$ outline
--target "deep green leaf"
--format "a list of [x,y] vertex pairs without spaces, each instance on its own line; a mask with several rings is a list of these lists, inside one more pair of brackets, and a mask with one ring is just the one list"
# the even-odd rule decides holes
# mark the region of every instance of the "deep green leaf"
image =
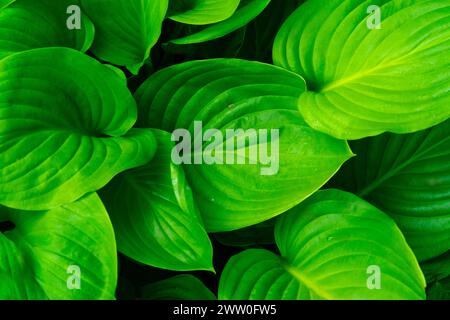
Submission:
[[213,270],[212,261],[212,247],[202,223],[200,215],[193,201],[192,193],[186,181],[182,167],[174,165],[170,159],[173,144],[168,133],[154,129],[159,144],[154,159],[146,165],[120,174],[100,193],[111,217],[115,229],[119,251],[139,262],[153,266],[177,271],[200,270]]
[[[408,133],[428,128],[450,118],[450,54],[450,2],[446,0],[346,0],[330,0],[325,3],[321,0],[309,0],[293,13],[282,27],[276,39],[273,52],[275,64],[298,73],[306,79],[309,90],[302,95],[299,101],[299,108],[306,122],[316,129],[342,139],[356,139],[376,135],[387,131],[397,133]],[[378,5],[381,11],[381,29],[372,29],[373,15],[366,13],[371,5]]]
[[[423,299],[425,295],[425,281],[416,259],[396,225],[387,215],[352,194],[336,190],[325,190],[317,193],[284,215],[277,221],[275,235],[281,257],[267,250],[251,249],[232,257],[223,271],[219,286],[219,299]],[[371,287],[374,267],[378,267],[380,272],[379,289]]]
[[207,27],[200,31],[182,38],[176,39],[170,41],[171,44],[182,45],[199,43],[217,39],[226,35],[243,27],[260,14],[267,6],[270,2],[270,0],[242,0],[239,7],[233,15],[228,19]]
[[420,261],[430,259],[450,250],[450,119],[443,123],[427,130],[405,135],[385,134],[375,137],[351,142],[351,149],[358,155],[347,163],[334,179],[332,185],[355,193],[359,195],[393,217],[404,234],[409,244]]
[[0,204],[17,209],[32,210],[48,210],[76,200],[87,193],[95,191],[102,187],[121,171],[145,164],[152,158],[155,148],[155,138],[149,130],[130,129],[136,120],[136,104],[126,86],[125,81],[109,68],[104,66],[93,59],[74,50],[65,48],[45,48],[27,51],[9,56],[0,61],[0,164]]
[[427,300],[446,300],[446,301],[450,300],[450,277],[446,278],[438,281],[429,286],[427,290]]
[[[0,235],[0,299],[113,299],[117,278],[117,256],[114,235],[111,223],[105,210],[100,200],[95,193],[84,197],[78,201],[49,211],[33,212],[21,211],[0,207],[0,211],[14,223],[15,228]],[[79,288],[71,286],[74,266],[79,268],[80,281]]]

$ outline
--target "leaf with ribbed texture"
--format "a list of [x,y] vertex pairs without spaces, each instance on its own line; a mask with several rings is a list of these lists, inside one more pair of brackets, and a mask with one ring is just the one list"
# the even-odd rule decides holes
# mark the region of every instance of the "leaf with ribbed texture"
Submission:
[[[346,143],[311,129],[301,118],[296,110],[297,97],[304,91],[304,81],[300,76],[277,67],[260,63],[233,59],[216,59],[218,60],[195,61],[169,67],[153,75],[138,90],[135,96],[139,105],[138,127],[154,127],[171,132],[176,129],[187,129],[192,137],[192,153],[187,152],[188,156],[205,156],[210,148],[215,147],[215,155],[222,155],[224,164],[185,164],[184,168],[203,217],[207,230],[213,232],[235,230],[267,220],[293,207],[321,187],[352,154]],[[267,129],[267,142],[260,139],[250,145],[247,140],[238,147],[237,139],[242,139],[245,134],[238,134],[237,129],[247,130],[252,129],[260,133]],[[195,121],[202,121],[203,132],[211,128],[218,129],[227,141],[200,142],[202,135]],[[251,164],[250,159],[266,148],[267,154],[271,159],[265,164],[261,161]],[[279,137],[272,136],[271,129],[279,131]],[[234,142],[233,148],[225,147],[230,141]],[[235,132],[227,134],[228,129]],[[245,164],[238,164],[238,159]]]
[[182,23],[194,25],[205,25],[219,22],[231,17],[238,7],[240,0],[171,0],[168,15],[169,18],[175,21]]
[[66,9],[71,6],[79,3],[79,1],[67,0],[18,0],[11,4],[7,0],[4,5],[10,5],[0,11],[0,59],[11,54],[36,48],[53,47],[69,47],[83,52],[88,50],[92,43],[94,38],[94,26],[87,16],[82,13],[80,19],[81,22],[80,29],[69,30],[65,24],[69,16]]
[[179,271],[198,270],[213,270],[212,261],[212,246],[202,223],[200,215],[193,201],[192,193],[186,181],[182,167],[173,165],[170,158],[173,144],[170,140],[170,134],[159,130],[153,130],[158,142],[158,148],[154,159],[146,165],[123,173],[114,178],[108,186],[100,192],[102,198],[111,217],[117,237],[118,250],[135,260],[156,267]]
[[435,257],[450,250],[450,119],[443,123],[432,128],[411,134],[401,135],[386,133],[381,136],[351,142],[351,149],[358,155],[347,163],[334,179],[331,185],[353,192],[364,198],[391,216],[397,223],[417,257],[421,261]]
[[[300,74],[306,79],[309,90],[302,95],[299,101],[299,108],[306,122],[314,128],[339,138],[356,139],[375,135],[385,132],[408,133],[428,128],[450,118],[450,54],[450,2],[446,0],[346,0],[330,0],[325,3],[321,0],[309,0],[289,17],[277,35],[273,51],[275,64]],[[373,29],[374,14],[368,15],[368,9],[377,4],[381,11],[381,29]]]
[[126,85],[125,80],[117,75],[114,71],[91,58],[74,50],[65,48],[42,48],[14,54],[0,61],[0,204],[17,209],[30,210],[47,210],[78,199],[87,193],[95,191],[102,187],[120,172],[146,163],[151,160],[155,147],[154,135],[148,130],[130,129],[136,120],[136,104]]
[[158,300],[215,300],[217,299],[213,293],[197,278],[191,275],[180,275],[144,286],[141,290],[143,299]]
[[0,9],[2,9],[8,6],[17,0],[0,0]]
[[431,283],[436,281],[441,280],[450,276],[450,251],[447,251],[446,253],[440,256],[426,261],[421,264],[421,268],[427,281],[427,283]]
[[226,35],[243,27],[260,14],[267,6],[270,2],[270,0],[242,0],[236,12],[229,18],[216,24],[209,26],[198,32],[179,39],[171,40],[170,44],[182,45],[199,43],[217,39]]
[[142,66],[149,57],[151,49],[157,42],[161,33],[162,23],[165,17],[168,6],[168,0],[85,0],[81,0],[83,8],[94,23],[96,30],[96,36],[91,50],[98,58],[119,66],[126,66],[132,73],[137,74]]
[[244,58],[248,60],[255,60],[263,62],[272,63],[272,50],[275,37],[284,21],[293,13],[304,0],[271,0],[265,10],[246,26],[245,39],[238,56],[240,58]]
[[[393,220],[376,208],[352,194],[337,190],[325,190],[317,193],[281,217],[276,223],[275,236],[281,257],[267,250],[253,249],[247,250],[231,258],[225,267],[220,280],[219,289],[219,299],[386,299],[425,299],[425,281],[416,259]],[[372,287],[373,266],[377,266],[380,273],[379,290]]]
[[[90,194],[75,202],[49,211],[31,212],[21,211],[0,207],[0,213],[15,225],[14,229],[0,234],[0,299],[113,299],[117,280],[117,256],[113,228],[102,203],[96,194]],[[69,277],[79,275],[79,290],[75,280]],[[73,273],[78,268],[79,273]]]

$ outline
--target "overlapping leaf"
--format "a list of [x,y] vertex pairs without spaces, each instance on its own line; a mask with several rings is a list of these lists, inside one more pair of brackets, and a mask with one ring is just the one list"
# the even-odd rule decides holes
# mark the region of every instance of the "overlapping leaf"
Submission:
[[[346,1],[336,0],[326,1],[312,0],[307,2],[291,15],[280,30],[275,42],[273,55],[275,64],[296,72],[305,77],[309,90],[302,95],[299,101],[299,108],[306,122],[316,129],[344,139],[357,139],[386,132],[405,133],[417,131],[440,123],[450,117],[450,67],[450,27],[450,4],[448,0],[384,0],[372,1],[350,0]],[[377,24],[377,12],[381,14],[381,25]],[[376,10],[369,15],[370,10]]]
[[173,145],[169,134],[158,130],[153,130],[158,140],[158,148],[154,159],[147,165],[123,173],[118,176],[100,193],[111,217],[117,237],[118,248],[124,254],[142,263],[162,268],[180,271],[195,270],[213,270],[212,261],[212,249],[211,244],[193,200],[192,192],[187,184],[182,167],[173,165],[170,158]]
[[170,41],[171,44],[182,45],[200,43],[220,38],[243,27],[260,14],[267,6],[270,2],[270,0],[242,0],[236,12],[228,19],[207,27],[200,31],[182,38],[176,39]]
[[[26,212],[0,207],[0,213],[15,225],[15,229],[0,234],[0,299],[110,299],[114,298],[117,275],[117,257],[113,229],[107,214],[100,200],[95,193],[84,197],[77,202],[48,211],[40,212]],[[79,277],[78,280],[69,278],[72,276]],[[72,269],[77,271],[72,275]]]
[[222,21],[232,16],[235,11],[238,7],[240,0],[171,0],[168,15],[169,18],[175,21],[182,23],[194,25],[203,25],[210,24]]
[[46,48],[32,50],[12,55],[0,61],[0,145],[0,204],[13,208],[28,210],[48,210],[76,200],[85,194],[97,190],[105,185],[117,173],[147,163],[152,158],[155,147],[154,135],[148,130],[130,130],[136,119],[136,106],[123,78],[119,77],[113,70],[102,65],[93,59],[71,49],[61,48]]
[[437,256],[450,250],[450,120],[429,129],[408,135],[386,134],[357,141],[351,143],[352,150],[358,155],[346,164],[333,181],[333,185],[355,193],[364,198],[394,218],[419,260],[426,260]]
[[[423,299],[425,295],[425,281],[417,262],[400,231],[389,217],[371,205],[351,194],[336,190],[326,190],[319,192],[281,217],[276,226],[275,237],[282,257],[266,250],[254,249],[247,250],[231,258],[224,270],[220,280],[218,299]],[[379,284],[373,278],[372,270],[379,270]]]
[[[31,49],[49,47],[68,47],[79,50],[83,52],[88,50],[92,43],[94,38],[94,26],[87,16],[81,13],[79,29],[68,29],[67,22],[69,15],[67,12],[69,7],[79,4],[79,0],[60,0],[56,1],[52,0],[18,0],[13,3],[13,1],[8,1],[0,2],[0,59],[13,53],[24,51]],[[1,9],[4,5],[5,9]]]
[[136,74],[150,55],[150,51],[158,39],[161,33],[162,23],[165,17],[168,6],[168,0],[95,0],[81,0],[83,8],[92,20],[96,28],[96,35],[92,50],[98,58],[119,66],[126,66],[131,72]]
[[[186,164],[184,168],[208,230],[212,232],[234,230],[267,220],[283,212],[297,204],[323,185],[352,154],[346,143],[315,131],[305,124],[296,111],[296,99],[304,90],[303,78],[280,68],[260,63],[229,59],[218,59],[205,61],[196,61],[178,65],[162,70],[148,79],[136,93],[139,107],[138,126],[159,128],[171,132],[176,129],[188,129],[192,140],[192,152],[187,154],[204,156],[210,152],[217,156],[222,156],[223,164]],[[258,140],[257,144],[246,143],[238,147],[236,140],[246,136],[246,129],[261,130],[279,130],[279,137],[268,136],[267,141]],[[234,148],[227,148],[228,143],[215,136],[202,144],[202,135],[195,121],[202,121],[203,131],[214,128],[228,141],[235,141]],[[265,148],[272,161],[251,163],[250,158]],[[278,150],[271,148],[278,144]],[[240,165],[237,159],[244,160]]]

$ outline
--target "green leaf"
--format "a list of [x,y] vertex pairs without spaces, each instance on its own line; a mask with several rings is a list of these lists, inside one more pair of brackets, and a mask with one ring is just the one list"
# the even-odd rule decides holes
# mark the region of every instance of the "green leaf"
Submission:
[[447,278],[440,280],[435,283],[434,283],[428,288],[427,289],[427,300],[446,300],[446,301],[450,300],[450,277],[447,277]]
[[182,38],[176,39],[170,41],[171,44],[182,45],[200,43],[220,38],[243,27],[260,14],[267,6],[270,2],[270,0],[242,0],[240,6],[232,16],[228,19],[207,27],[200,31]]
[[63,48],[45,48],[32,50],[12,55],[0,61],[0,171],[0,204],[16,209],[31,210],[48,210],[76,200],[85,194],[100,189],[118,173],[131,168],[142,165],[151,160],[155,149],[155,138],[149,130],[130,129],[136,120],[136,106],[124,80],[113,71],[87,56],[71,49]]
[[0,0],[0,9],[2,9],[8,6],[17,0]]
[[[448,93],[450,86],[450,54],[450,5],[448,0],[366,0],[331,1],[311,0],[304,4],[290,16],[279,32],[275,41],[273,53],[275,64],[296,72],[305,77],[309,90],[302,95],[299,101],[299,108],[306,122],[316,129],[342,139],[356,139],[376,135],[387,131],[395,133],[408,133],[428,128],[450,118],[450,97]],[[377,4],[381,11],[381,29],[372,29],[374,14],[367,14],[369,7]]]
[[69,47],[84,52],[88,50],[92,43],[94,38],[94,27],[92,23],[86,15],[81,14],[80,19],[80,29],[76,29],[70,30],[67,26],[67,21],[71,16],[66,12],[71,5],[77,5],[80,1],[66,0],[60,0],[56,1],[52,0],[18,0],[14,2],[8,1],[0,2],[0,8],[7,7],[0,10],[0,59],[14,53],[37,48],[52,47]]
[[440,256],[422,263],[421,264],[421,268],[428,284],[441,280],[445,278],[450,277],[450,251],[447,251],[446,253]]
[[[412,299],[423,299],[425,295],[425,281],[416,259],[396,225],[387,215],[352,194],[337,190],[325,190],[317,193],[281,217],[276,223],[275,238],[282,257],[265,250],[253,249],[247,250],[231,258],[224,270],[219,283],[219,299]],[[376,284],[375,276],[377,267],[380,275],[379,289],[371,286]]]
[[450,119],[441,124],[427,130],[405,135],[387,134],[352,142],[350,147],[358,156],[347,163],[334,179],[331,185],[353,192],[364,198],[391,216],[401,229],[419,261],[430,259],[450,250]]
[[203,25],[215,23],[222,21],[231,17],[238,7],[240,0],[171,0],[168,15],[169,18],[175,21],[182,23],[194,25]]
[[162,24],[168,7],[168,0],[95,0],[81,0],[83,8],[92,20],[96,28],[96,36],[93,46],[91,50],[98,58],[119,66],[126,66],[133,74],[137,74],[147,59],[149,58],[151,49],[156,43],[161,33]]
[[158,142],[158,148],[154,159],[147,165],[120,174],[100,193],[112,220],[115,229],[119,251],[137,261],[156,267],[179,271],[198,270],[214,270],[212,264],[212,248],[211,244],[193,200],[192,192],[187,184],[182,167],[173,164],[170,159],[173,144],[168,133],[157,130],[153,130]]
[[[0,235],[0,299],[113,299],[117,280],[117,257],[113,229],[107,214],[100,200],[95,193],[84,197],[78,201],[49,211],[33,212],[21,211],[0,207],[1,215],[7,215],[9,221],[14,222],[15,228]],[[73,271],[76,267],[79,272],[79,290],[71,276],[78,275]]]
[[271,0],[267,7],[252,21],[246,26],[245,40],[238,57],[247,59],[248,60],[255,60],[268,63],[272,63],[272,50],[275,37],[283,23],[298,6],[306,0]]
[[191,275],[184,274],[160,281],[144,286],[141,290],[143,298],[153,300],[215,300],[217,299],[213,293],[197,278]]
[[[170,132],[176,129],[188,129],[192,139],[191,152],[186,151],[187,158],[207,155],[209,148],[215,147],[215,154],[222,159],[224,164],[185,164],[184,168],[208,231],[217,232],[234,230],[262,222],[276,216],[293,207],[321,187],[352,154],[346,143],[311,129],[301,118],[296,110],[297,97],[304,91],[304,82],[301,77],[280,68],[260,63],[231,59],[211,60],[189,62],[167,68],[150,77],[138,90],[135,96],[139,107],[138,126],[159,128]],[[220,131],[223,137],[227,137],[227,129],[232,130],[226,141],[213,141],[201,143],[202,135],[196,121],[202,121],[203,131],[214,128]],[[266,129],[268,133],[277,129],[280,137],[270,135],[265,143],[261,138],[254,144],[244,143],[238,147],[237,141],[253,130],[254,136]],[[251,158],[255,159],[257,148],[261,153],[266,149],[271,158],[265,165],[261,160],[251,165]],[[234,141],[234,148],[226,148],[230,141]],[[245,163],[237,164],[238,159]],[[240,134],[237,129],[244,129]]]

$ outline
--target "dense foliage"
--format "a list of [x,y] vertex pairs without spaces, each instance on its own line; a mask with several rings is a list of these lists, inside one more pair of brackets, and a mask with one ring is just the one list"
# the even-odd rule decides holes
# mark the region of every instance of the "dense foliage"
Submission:
[[[450,293],[450,0],[17,0],[0,0],[0,299],[449,299]],[[173,160],[179,145],[173,134],[183,132],[192,138],[178,156],[185,161]],[[258,140],[247,135],[258,131]]]

